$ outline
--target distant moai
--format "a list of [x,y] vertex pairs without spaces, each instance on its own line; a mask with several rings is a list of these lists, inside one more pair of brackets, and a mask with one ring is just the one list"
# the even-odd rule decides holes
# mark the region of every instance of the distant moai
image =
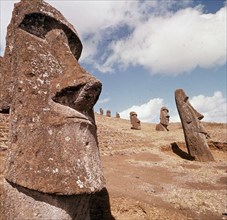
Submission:
[[0,109],[10,109],[10,131],[8,155],[6,159],[3,188],[1,198],[0,216],[4,219],[16,220],[27,219],[64,219],[69,220],[76,219],[81,220],[90,218],[90,202],[92,195],[101,191],[104,187],[104,177],[99,154],[93,106],[97,102],[102,86],[101,82],[84,70],[78,63],[82,48],[82,44],[73,26],[67,22],[60,12],[42,0],[24,0],[16,4],[8,28],[5,54],[1,61],[4,67],[1,71],[0,98]]
[[137,113],[135,112],[130,112],[130,119],[132,127],[130,128],[133,129],[140,130],[141,128],[140,120],[137,118]]
[[104,112],[102,108],[98,109],[100,110],[100,115],[103,115]]
[[175,92],[175,96],[176,104],[181,121],[184,133],[186,143],[189,155],[197,161],[212,161],[214,160],[213,155],[212,155],[206,140],[209,136],[205,129],[200,121],[204,116],[195,110],[189,102],[188,100],[188,96],[186,94],[183,89],[177,89]]
[[156,125],[156,130],[159,131],[169,131],[169,129],[167,128],[169,124],[169,120],[170,116],[169,115],[169,111],[166,107],[162,107],[160,111],[160,123]]
[[116,118],[120,118],[120,115],[117,111],[116,114]]
[[111,111],[109,110],[106,111],[106,116],[109,117],[111,117]]

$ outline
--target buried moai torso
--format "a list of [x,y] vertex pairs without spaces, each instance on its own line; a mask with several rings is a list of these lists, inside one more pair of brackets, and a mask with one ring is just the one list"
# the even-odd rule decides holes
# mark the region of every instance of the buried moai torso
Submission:
[[132,127],[130,128],[133,129],[140,130],[141,128],[140,120],[137,118],[137,116],[136,112],[130,112],[130,119]]
[[162,107],[160,111],[160,123],[156,125],[156,130],[159,131],[169,131],[167,127],[168,127],[169,123],[169,118],[170,118],[169,114],[169,110],[165,107]]
[[181,121],[184,132],[185,139],[187,147],[189,153],[195,160],[200,161],[213,161],[214,159],[209,149],[206,139],[209,135],[207,133],[205,129],[200,121],[204,116],[195,110],[191,105],[188,100],[188,97],[182,89],[177,89],[175,92],[175,96],[176,104]]
[[81,67],[77,61],[80,57],[82,46],[75,30],[58,11],[41,0],[29,1],[24,0],[16,5],[11,22],[8,29],[7,40],[7,46],[4,59],[12,75],[4,75],[3,89],[13,83],[13,90],[2,97],[6,97],[11,110],[9,147],[9,151],[6,163],[5,178],[9,181],[24,187],[46,193],[54,193],[66,195],[88,193],[94,192],[103,188],[103,174],[100,162],[94,114],[93,107],[99,96],[101,89],[101,83]]

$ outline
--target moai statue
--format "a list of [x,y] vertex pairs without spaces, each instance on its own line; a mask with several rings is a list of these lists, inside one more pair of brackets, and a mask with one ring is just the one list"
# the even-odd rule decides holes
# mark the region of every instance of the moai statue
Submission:
[[116,114],[116,118],[120,118],[120,115],[117,111]]
[[73,26],[67,22],[60,12],[42,0],[23,0],[15,5],[10,25],[8,26],[6,51],[3,58],[7,71],[3,72],[0,88],[3,92],[1,96],[6,107],[10,106],[10,131],[8,155],[6,159],[0,216],[4,219],[68,219],[90,219],[90,197],[104,188],[104,178],[99,153],[93,106],[97,102],[101,89],[101,82],[87,72],[77,63],[81,53],[82,45]]
[[109,110],[106,111],[106,116],[109,117],[111,117],[111,111]]
[[183,129],[188,152],[192,158],[193,158],[197,161],[213,161],[214,159],[211,153],[207,143],[206,138],[209,137],[202,124],[200,121],[204,116],[195,110],[191,105],[188,100],[188,97],[182,89],[177,89],[175,92],[175,96],[176,104],[181,121]]
[[132,127],[130,128],[133,129],[140,130],[141,128],[140,120],[137,118],[137,113],[135,112],[130,112],[130,119]]
[[104,113],[102,108],[100,108],[100,115],[104,115],[102,114]]
[[162,107],[160,111],[160,123],[156,125],[156,130],[159,131],[169,131],[167,127],[168,127],[169,123],[169,118],[170,118],[169,114],[169,110],[165,107]]

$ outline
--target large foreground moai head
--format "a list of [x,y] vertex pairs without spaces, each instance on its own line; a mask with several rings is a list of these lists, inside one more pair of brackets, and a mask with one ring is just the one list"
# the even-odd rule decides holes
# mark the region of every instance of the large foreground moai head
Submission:
[[162,107],[160,111],[160,123],[156,125],[156,130],[159,131],[169,131],[167,127],[168,127],[169,123],[169,118],[170,118],[169,114],[169,110],[165,107]]
[[130,112],[130,119],[132,127],[130,128],[133,129],[140,130],[141,128],[140,120],[137,118],[137,113],[135,112]]
[[7,39],[7,45],[4,57],[8,70],[7,74],[3,74],[1,91],[10,86],[11,90],[6,90],[7,94],[2,95],[10,107],[11,115],[10,124],[9,153],[6,161],[5,178],[11,182],[24,187],[46,193],[68,195],[97,192],[103,188],[103,174],[100,162],[94,114],[93,107],[97,100],[101,91],[101,83],[81,67],[78,62],[82,49],[82,45],[75,30],[58,11],[42,0],[23,0],[15,5],[11,22],[8,28]]
[[195,110],[189,102],[188,97],[182,89],[177,89],[175,92],[175,96],[176,104],[181,121],[184,132],[187,148],[189,153],[195,160],[200,161],[213,161],[214,159],[209,149],[206,139],[208,135],[200,121],[204,116]]

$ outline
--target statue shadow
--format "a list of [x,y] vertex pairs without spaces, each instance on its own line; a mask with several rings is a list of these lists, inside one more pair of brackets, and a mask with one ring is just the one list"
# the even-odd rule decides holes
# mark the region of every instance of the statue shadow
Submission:
[[173,152],[177,155],[183,159],[189,160],[192,161],[194,160],[194,157],[193,157],[189,154],[180,149],[177,143],[175,142],[173,143],[171,143],[171,147]]
[[109,194],[106,188],[105,187],[99,192],[94,193],[91,199],[90,214],[90,220],[115,220],[111,213],[111,209],[110,205]]

